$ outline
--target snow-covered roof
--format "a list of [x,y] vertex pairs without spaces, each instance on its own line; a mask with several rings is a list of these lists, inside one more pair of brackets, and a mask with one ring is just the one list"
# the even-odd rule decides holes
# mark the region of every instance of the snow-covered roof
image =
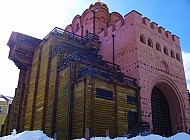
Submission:
[[3,98],[0,98],[0,102],[5,102],[7,101]]
[[1,94],[0,97],[0,102],[2,100],[3,102],[3,99],[9,103],[10,105],[12,103],[13,97],[7,96]]

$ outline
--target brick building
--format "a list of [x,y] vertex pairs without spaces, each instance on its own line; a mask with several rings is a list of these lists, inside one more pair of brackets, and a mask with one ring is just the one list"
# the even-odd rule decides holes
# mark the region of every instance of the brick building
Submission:
[[12,104],[13,97],[5,96],[1,94],[0,97],[0,122],[1,126],[0,127],[0,132],[3,128],[4,122],[6,117],[8,113],[9,108],[11,107],[11,102]]
[[[99,53],[102,54],[104,59],[115,63],[121,66],[122,72],[126,75],[136,78],[141,88],[140,94],[141,98],[141,110],[142,120],[150,122],[152,132],[161,134],[166,132],[169,133],[175,133],[179,131],[190,131],[190,109],[188,99],[188,95],[181,51],[179,38],[163,28],[156,23],[151,21],[146,17],[142,17],[142,15],[136,11],[132,11],[123,17],[118,12],[109,13],[108,7],[102,3],[96,3],[83,12],[82,16],[77,15],[73,20],[71,25],[67,26],[67,30],[83,35],[88,31],[96,34],[100,37],[101,44]],[[114,60],[113,57],[113,41],[114,43]],[[168,129],[171,132],[167,132]],[[167,108],[163,107],[167,106]]]
[[[141,87],[140,94],[141,104],[139,108],[142,121],[149,122],[151,127],[151,131],[156,134],[163,134],[168,136],[181,131],[189,132],[190,128],[190,109],[183,64],[179,38],[163,28],[156,23],[151,21],[136,11],[132,11],[123,17],[119,13],[115,12],[109,13],[109,10],[106,4],[98,2],[93,4],[80,15],[75,16],[71,24],[66,27],[65,30],[78,35],[81,37],[86,37],[91,33],[98,36],[100,44],[94,43],[89,43],[91,50],[98,51],[106,62],[112,62],[113,65],[119,65],[123,74],[137,79],[137,84]],[[34,72],[31,68],[31,61],[32,63],[32,68],[35,61],[33,54],[39,56],[38,59],[45,56],[40,56],[42,50],[38,52],[36,48],[40,48],[52,33],[42,40],[34,39],[29,52],[30,56],[28,58],[23,52],[22,57],[15,57],[14,41],[19,39],[12,34],[8,44],[11,49],[10,54],[11,58],[18,67],[22,68],[24,63],[24,67],[30,67],[30,70],[26,71],[21,69],[21,75],[28,72],[28,81],[31,85],[30,75],[31,71]],[[28,102],[36,103],[36,101],[32,102],[35,96],[35,90],[34,95],[30,96],[30,87],[31,86],[35,86],[34,82],[28,89],[24,89],[29,93],[25,98],[28,96]],[[45,88],[46,94],[42,95],[45,102],[47,92],[48,94],[48,89]],[[37,76],[39,76],[38,69],[37,72]],[[36,94],[41,91],[37,90]],[[44,63],[48,63],[47,59]],[[38,98],[42,98],[40,94]],[[51,80],[47,78],[46,81]],[[47,82],[43,84],[50,84]],[[32,128],[28,126],[25,128]],[[30,114],[29,117],[33,117]],[[31,47],[36,47],[35,49]],[[27,59],[22,59],[26,57]],[[30,61],[26,60],[30,59]],[[31,109],[27,111],[33,110]]]

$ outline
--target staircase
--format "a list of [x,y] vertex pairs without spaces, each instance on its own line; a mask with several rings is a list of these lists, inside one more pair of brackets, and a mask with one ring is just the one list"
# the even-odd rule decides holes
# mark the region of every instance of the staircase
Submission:
[[136,124],[132,130],[127,133],[127,138],[131,138],[137,136],[137,135],[146,136],[150,134],[150,130],[149,132],[150,128],[150,124],[147,122],[140,122]]

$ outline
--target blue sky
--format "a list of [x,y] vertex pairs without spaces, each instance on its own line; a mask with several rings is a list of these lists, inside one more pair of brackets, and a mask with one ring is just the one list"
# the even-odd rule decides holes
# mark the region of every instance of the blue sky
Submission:
[[[18,80],[18,73],[19,71],[12,61],[8,60],[8,55],[9,49],[6,44],[9,38],[12,31],[19,32],[42,39],[44,37],[55,27],[65,28],[69,24],[73,21],[72,20],[76,14],[80,14],[92,4],[98,1],[94,0],[31,0],[1,0],[0,3],[0,69],[0,94],[14,96],[14,89],[16,88]],[[181,45],[183,56],[186,74],[186,78],[188,82],[188,86],[190,90],[190,86],[190,33],[190,0],[100,0],[107,4],[110,12],[118,11],[123,16],[130,12],[130,11],[135,10],[142,14],[142,16],[148,18],[172,33],[180,37]]]
[[[109,6],[110,10],[113,11],[115,10],[120,12],[123,16],[124,15],[132,10],[136,10],[144,16],[155,22],[160,26],[164,27],[167,30],[174,34],[175,34],[180,37],[181,45],[183,51],[187,51],[190,52],[190,27],[189,29],[190,23],[190,0],[121,0],[115,1],[113,2],[109,0],[105,0],[105,1]],[[122,5],[119,5],[121,1]]]

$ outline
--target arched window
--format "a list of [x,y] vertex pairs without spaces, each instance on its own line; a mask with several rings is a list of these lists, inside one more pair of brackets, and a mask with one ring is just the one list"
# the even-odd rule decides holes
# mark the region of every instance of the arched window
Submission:
[[167,73],[169,73],[169,68],[167,63],[163,60],[162,60],[160,64],[160,69],[163,71]]
[[164,45],[164,54],[168,55],[168,50]]
[[149,37],[148,42],[148,46],[149,46],[153,47],[153,43],[151,39]]
[[175,58],[175,54],[173,50],[171,50],[171,57],[174,58]]
[[156,49],[159,51],[161,51],[161,48],[159,43],[156,43]]
[[141,34],[140,37],[140,41],[146,44],[146,42],[145,38],[143,34]]
[[180,57],[180,56],[177,52],[176,57],[176,58],[179,62],[181,60]]

